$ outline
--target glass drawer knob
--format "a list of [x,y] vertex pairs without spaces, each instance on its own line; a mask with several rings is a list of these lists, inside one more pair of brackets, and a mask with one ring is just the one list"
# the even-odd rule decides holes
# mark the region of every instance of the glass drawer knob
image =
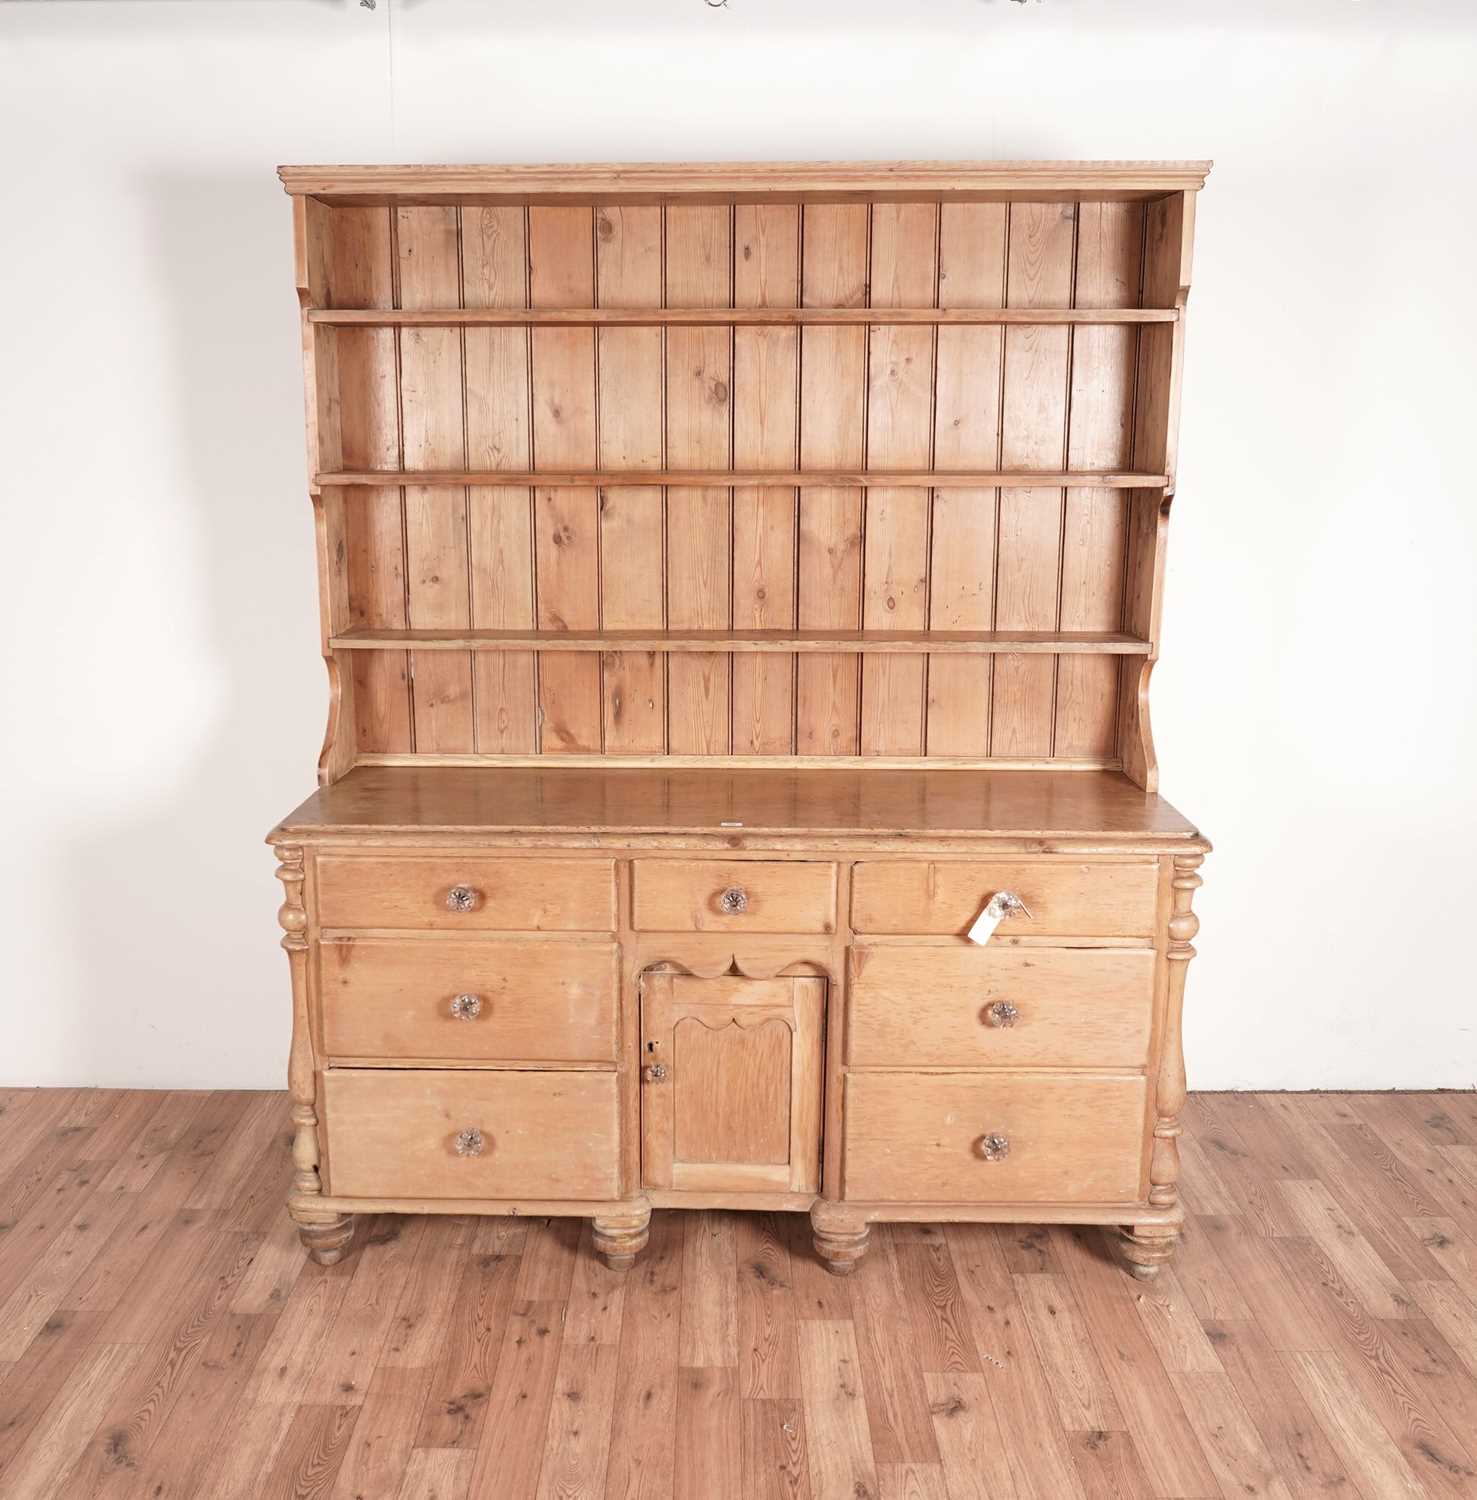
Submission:
[[992,1132],[982,1136],[979,1142],[980,1153],[984,1160],[992,1162],[1003,1160],[1009,1155],[1010,1147],[1009,1139],[1004,1135]]
[[663,1081],[667,1076],[667,1067],[661,1063],[656,1063],[647,1067],[644,1071],[644,1077],[648,1082],[657,1083]]
[[739,887],[730,887],[721,892],[718,899],[718,904],[720,911],[726,914],[736,914],[743,913],[748,908],[748,896],[744,889]]
[[482,1013],[483,1001],[479,995],[471,993],[463,993],[455,996],[450,1003],[450,1015],[460,1020],[474,1020]]
[[986,1023],[991,1027],[998,1028],[1011,1027],[1017,1022],[1019,1011],[1010,1001],[1000,1000],[987,1007],[985,1014]]
[[1022,899],[1016,892],[1007,889],[998,891],[990,898],[986,906],[986,914],[998,921],[1017,914],[1030,918],[1031,914]]
[[460,1131],[455,1137],[453,1144],[456,1154],[463,1157],[482,1155],[485,1143],[482,1131],[474,1126]]
[[447,893],[447,912],[471,912],[477,905],[480,895],[471,885],[453,885]]
[[446,898],[447,909],[453,912],[464,913],[474,910],[480,899],[479,892],[469,885],[459,884],[449,889]]

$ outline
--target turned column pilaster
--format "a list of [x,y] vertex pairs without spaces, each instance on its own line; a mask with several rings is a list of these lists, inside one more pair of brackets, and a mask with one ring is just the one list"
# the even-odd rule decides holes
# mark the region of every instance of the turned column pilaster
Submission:
[[284,934],[281,944],[289,959],[293,1018],[288,1077],[293,1133],[292,1154],[294,1169],[288,1211],[299,1229],[302,1242],[317,1263],[328,1266],[341,1258],[352,1234],[353,1217],[313,1206],[312,1199],[322,1197],[315,1068],[308,1009],[308,919],[303,897],[305,858],[302,846],[277,846],[279,863],[275,873],[284,887],[284,900],[277,917]]
[[1150,1166],[1150,1204],[1169,1208],[1178,1202],[1180,1115],[1187,1097],[1182,1038],[1182,1012],[1187,966],[1197,953],[1192,943],[1201,923],[1191,909],[1195,891],[1204,883],[1197,872],[1205,856],[1199,852],[1174,856],[1171,886],[1171,910],[1167,925],[1167,996],[1156,1088],[1156,1116]]
[[[1155,1098],[1155,1117],[1149,1173],[1149,1203],[1158,1208],[1175,1208],[1179,1201],[1180,1160],[1178,1142],[1182,1129],[1180,1118],[1187,1094],[1182,1037],[1182,1015],[1187,966],[1196,954],[1192,941],[1201,926],[1192,909],[1194,894],[1204,882],[1198,872],[1205,855],[1198,851],[1174,856],[1165,956],[1167,963],[1166,1003]],[[1177,1224],[1124,1226],[1121,1247],[1132,1272],[1143,1279],[1151,1279],[1172,1255],[1182,1232]]]

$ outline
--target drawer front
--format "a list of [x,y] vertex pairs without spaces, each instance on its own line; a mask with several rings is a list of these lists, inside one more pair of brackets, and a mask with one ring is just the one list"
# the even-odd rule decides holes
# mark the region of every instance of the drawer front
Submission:
[[433,857],[363,858],[328,855],[317,861],[317,902],[319,923],[326,927],[371,927],[459,930],[613,930],[615,923],[613,860],[535,860],[446,855]]
[[860,1066],[937,1066],[961,1068],[1018,1066],[1136,1068],[1146,1065],[1152,1024],[1155,954],[1148,950],[992,946],[883,946],[853,948],[850,959],[851,972],[847,1050],[849,1064]]
[[[844,1196],[850,1200],[902,1203],[1124,1203],[1140,1200],[1147,1091],[1143,1077],[885,1073],[850,1073],[845,1088]],[[985,1139],[999,1135],[1008,1143],[1005,1155],[990,1160]]]
[[967,863],[883,862],[857,864],[853,875],[852,926],[859,933],[965,934],[989,897],[1005,889],[1019,896],[1030,913],[1011,913],[998,926],[998,936],[1150,936],[1154,933],[1159,873],[1155,863],[1088,863],[1025,859]]
[[720,932],[831,932],[835,930],[836,866],[827,863],[640,860],[634,866],[633,924],[638,930]]
[[617,949],[600,943],[404,940],[360,938],[322,943],[318,951],[324,1046],[331,1057],[489,1061],[616,1061]]
[[[482,1198],[609,1199],[618,1191],[617,1077],[612,1073],[585,1073],[330,1069],[323,1076],[324,1112],[328,1146],[329,1193],[348,1196],[444,1199]],[[469,1131],[480,1132],[480,1150],[458,1154],[458,1136]]]

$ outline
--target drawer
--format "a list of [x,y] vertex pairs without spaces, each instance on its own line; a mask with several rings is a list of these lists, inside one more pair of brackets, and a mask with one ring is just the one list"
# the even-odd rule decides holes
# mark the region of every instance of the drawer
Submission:
[[[614,1073],[330,1069],[322,1076],[328,1154],[329,1192],[344,1196],[446,1199],[480,1198],[609,1199],[618,1194],[617,1078]],[[459,1135],[480,1132],[467,1155],[457,1152]]]
[[835,927],[836,868],[830,863],[686,861],[657,859],[638,861],[634,867],[633,926],[646,931],[753,932],[833,932]]
[[1010,890],[1020,897],[1030,914],[1013,913],[997,928],[997,935],[1125,936],[1150,937],[1155,931],[1159,871],[1155,862],[1097,863],[1026,859],[982,862],[882,862],[857,864],[853,875],[852,927],[860,933],[965,934],[988,898],[1002,890]]
[[847,1058],[855,1066],[937,1066],[962,1068],[1018,1066],[1136,1068],[1146,1065],[1152,1023],[1155,953],[1138,949],[1061,949],[989,945],[936,947],[881,946],[851,950]]
[[326,927],[368,927],[464,930],[614,930],[615,921],[613,861],[501,859],[484,855],[387,858],[367,858],[329,855],[317,861],[317,904],[319,924]]
[[[878,1073],[850,1073],[845,1085],[844,1196],[850,1200],[902,1203],[1124,1203],[1140,1199],[1143,1151],[1146,1138],[1146,1083],[1142,1077],[1093,1078],[1074,1075]],[[987,1159],[985,1137],[1003,1136],[1008,1148],[1000,1159]]]
[[358,938],[321,943],[318,952],[324,1047],[331,1057],[484,1061],[595,1062],[616,1060],[617,949],[596,943],[374,939]]

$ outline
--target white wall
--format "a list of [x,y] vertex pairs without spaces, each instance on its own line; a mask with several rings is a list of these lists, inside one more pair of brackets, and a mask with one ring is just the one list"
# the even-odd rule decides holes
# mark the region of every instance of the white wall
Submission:
[[1213,836],[1186,1027],[1192,1081],[1205,1087],[1472,1086],[1477,1080],[1471,852],[1477,846],[1473,426],[1477,10],[1466,0],[1043,0],[938,0],[926,7],[879,0],[661,0],[381,0],[373,13],[348,0],[25,0],[0,6],[0,139],[5,179],[0,414],[3,431],[5,841],[0,952],[0,1083],[278,1086],[283,1076],[289,1010],[265,831],[310,789],[324,709],[302,448],[288,206],[272,175],[278,161],[527,161],[640,158],[1201,157],[1217,160],[1201,207],[1180,474],[1155,720],[1166,793]]

